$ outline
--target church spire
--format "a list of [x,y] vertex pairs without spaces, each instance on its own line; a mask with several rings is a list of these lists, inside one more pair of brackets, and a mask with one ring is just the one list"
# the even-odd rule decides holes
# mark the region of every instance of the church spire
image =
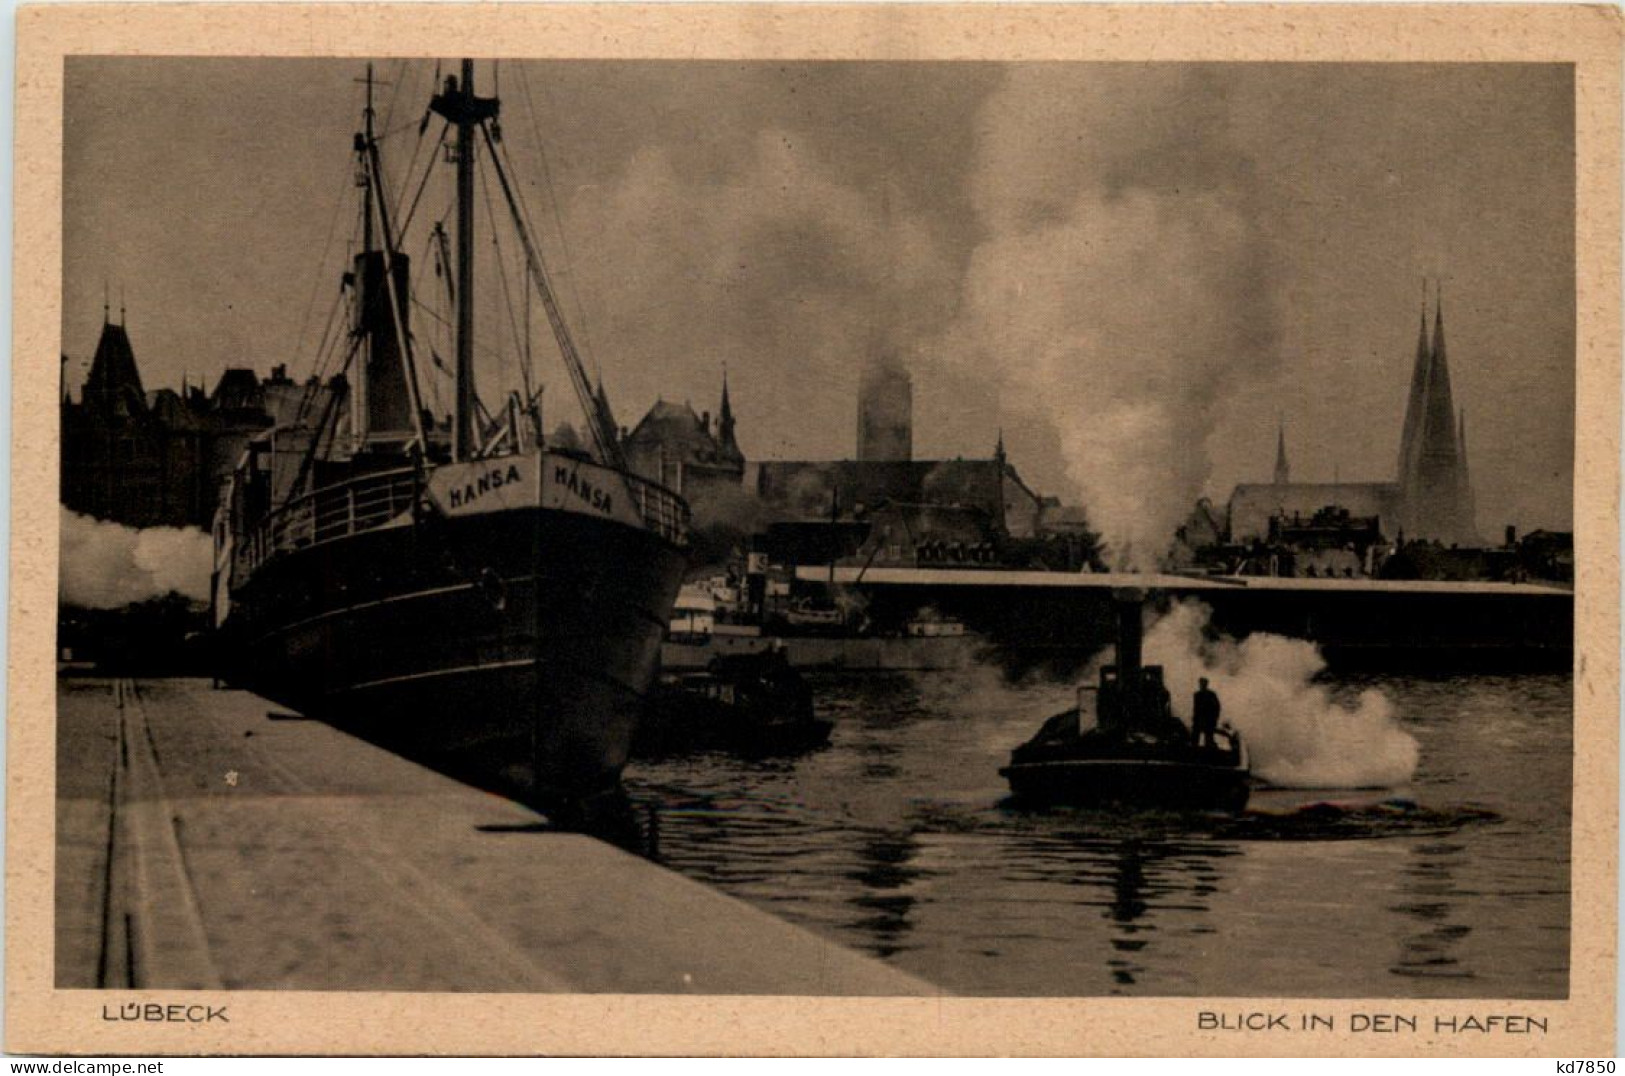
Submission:
[[1436,314],[1432,347],[1432,362],[1437,365],[1442,365],[1445,361],[1445,344],[1442,308],[1442,286],[1436,289]]
[[1455,472],[1458,463],[1456,416],[1446,350],[1442,309],[1442,296],[1436,295],[1436,310],[1432,346],[1428,364],[1424,402],[1416,449],[1418,464],[1425,468],[1430,465],[1437,470]]
[[735,420],[731,406],[726,363],[723,363],[722,388],[718,419],[718,437],[721,449],[727,455],[742,456],[735,437]]
[[1459,497],[1460,510],[1462,514],[1463,531],[1464,537],[1471,541],[1477,541],[1476,522],[1476,503],[1473,493],[1471,482],[1467,447],[1465,407],[1460,410],[1458,425],[1458,439],[1459,475],[1461,490]]
[[1402,432],[1397,480],[1403,486],[1413,483],[1415,478],[1418,444],[1426,410],[1426,392],[1429,375],[1430,353],[1427,330],[1426,305],[1427,282],[1425,276],[1422,280],[1422,295],[1417,343],[1406,411]]
[[1288,485],[1290,480],[1290,471],[1284,437],[1284,417],[1278,420],[1278,436],[1277,455],[1274,468],[1274,485]]
[[1442,297],[1436,295],[1433,332],[1420,393],[1413,393],[1412,411],[1407,414],[1407,434],[1413,435],[1407,469],[1401,474],[1401,494],[1407,533],[1444,542],[1468,544],[1476,540],[1471,495],[1464,459],[1464,424],[1454,404],[1443,320]]
[[1462,407],[1459,412],[1457,444],[1458,457],[1460,461],[1460,474],[1463,486],[1470,488],[1467,446],[1465,407]]

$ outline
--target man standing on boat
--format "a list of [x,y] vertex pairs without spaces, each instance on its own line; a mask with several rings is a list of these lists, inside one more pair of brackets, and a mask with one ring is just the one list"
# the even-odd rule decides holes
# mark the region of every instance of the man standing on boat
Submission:
[[1215,734],[1217,729],[1222,708],[1219,698],[1215,692],[1210,689],[1208,679],[1204,677],[1199,679],[1199,688],[1193,695],[1193,744],[1198,747],[1216,748]]

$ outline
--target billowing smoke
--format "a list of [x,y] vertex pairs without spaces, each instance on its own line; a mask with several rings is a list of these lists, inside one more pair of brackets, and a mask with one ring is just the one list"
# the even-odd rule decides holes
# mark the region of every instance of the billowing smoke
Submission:
[[809,467],[793,472],[782,500],[791,513],[798,518],[811,519],[828,519],[837,508],[843,512],[849,512],[855,507],[851,505],[838,505],[835,500],[834,477],[825,471],[815,467]]
[[960,311],[940,351],[970,368],[1001,377],[1004,402],[1056,429],[1067,475],[1082,492],[1094,526],[1103,532],[1119,560],[1150,567],[1210,476],[1207,442],[1214,432],[1216,401],[1271,373],[1278,361],[1268,242],[1262,228],[1265,193],[1246,156],[1227,136],[1227,107],[1216,83],[1198,71],[1125,66],[1092,69],[1074,83],[1052,69],[1014,68],[980,116],[976,205],[988,237],[975,251],[966,272]]
[[[688,384],[719,383],[722,366],[750,373],[733,384],[752,403],[740,433],[751,458],[831,458],[849,454],[860,370],[869,362],[909,370],[923,401],[943,386],[977,385],[978,398],[954,405],[985,418],[997,409],[1040,430],[1021,439],[1059,448],[1069,501],[1079,497],[1121,561],[1131,547],[1144,565],[1165,549],[1207,480],[1217,401],[1241,396],[1272,377],[1278,365],[1276,292],[1267,227],[1277,195],[1231,129],[1227,82],[1190,65],[1030,65],[972,71],[978,104],[960,97],[953,118],[908,130],[908,149],[809,135],[788,115],[741,126],[738,137],[701,139],[709,151],[659,138],[633,152],[606,184],[573,201],[565,220],[582,293],[597,297],[590,336],[597,354],[640,357],[616,367],[617,394],[652,400],[680,377]],[[861,112],[866,121],[901,115],[900,107]],[[1031,462],[1029,476],[1050,470],[1047,460]]]
[[720,175],[683,167],[681,147],[649,147],[635,154],[608,192],[582,199],[568,230],[576,242],[586,294],[614,297],[592,323],[593,344],[605,355],[640,356],[639,363],[621,363],[615,373],[631,400],[669,393],[676,375],[719,384],[723,365],[752,374],[734,382],[735,404],[748,395],[756,416],[740,430],[751,458],[851,455],[859,368],[868,360],[905,367],[922,340],[940,330],[957,298],[939,243],[898,195],[845,182],[834,165],[793,132],[769,128],[758,133]]
[[927,503],[940,504],[955,504],[964,503],[968,500],[972,503],[981,503],[977,495],[983,491],[968,488],[965,479],[966,470],[955,465],[955,461],[943,461],[928,470],[920,481],[921,498]]
[[691,511],[689,562],[697,567],[714,568],[727,563],[747,549],[750,536],[765,531],[770,523],[777,521],[778,514],[751,491],[741,486],[719,483],[696,483],[684,492]]
[[1396,722],[1393,704],[1381,691],[1369,688],[1350,704],[1336,700],[1326,686],[1314,680],[1325,664],[1316,647],[1308,641],[1257,632],[1238,642],[1209,630],[1209,610],[1199,602],[1179,603],[1149,629],[1145,642],[1145,662],[1164,665],[1165,680],[1173,691],[1175,712],[1189,724],[1192,693],[1200,677],[1207,677],[1222,701],[1223,720],[1237,727],[1252,754],[1253,773],[1275,785],[1302,788],[1363,788],[1399,786],[1411,778],[1419,759],[1419,742]]
[[774,509],[748,489],[740,485],[721,482],[704,482],[691,485],[684,493],[691,510],[693,524],[698,527],[717,527],[729,529],[745,534],[756,533],[781,517]]
[[64,507],[61,511],[59,601],[88,608],[110,609],[175,593],[197,601],[208,601],[213,549],[209,535],[199,529],[164,527],[137,529],[75,513]]

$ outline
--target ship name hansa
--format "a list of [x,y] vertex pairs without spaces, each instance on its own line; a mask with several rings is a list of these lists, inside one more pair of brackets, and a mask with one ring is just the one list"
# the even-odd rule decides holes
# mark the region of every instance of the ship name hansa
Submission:
[[516,465],[510,464],[505,471],[499,467],[479,476],[478,480],[465,484],[461,489],[453,488],[450,493],[450,505],[454,510],[494,489],[499,489],[508,483],[517,484],[521,479]]
[[608,491],[600,487],[594,487],[591,483],[579,478],[577,471],[559,467],[555,469],[554,477],[557,484],[575,494],[584,502],[596,509],[607,514],[612,513],[613,501]]

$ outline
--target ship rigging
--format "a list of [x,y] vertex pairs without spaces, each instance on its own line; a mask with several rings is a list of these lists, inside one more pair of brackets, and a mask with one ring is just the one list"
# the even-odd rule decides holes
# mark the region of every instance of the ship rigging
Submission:
[[[404,241],[435,164],[433,152],[406,212],[397,219],[385,182],[369,64],[362,127],[353,140],[361,199],[361,245],[343,279],[351,326],[340,369],[346,389],[330,392],[314,423],[274,429],[252,444],[236,470],[215,526],[214,614],[231,676],[273,699],[458,759],[458,766],[522,784],[558,813],[567,813],[618,783],[682,573],[688,508],[677,494],[626,469],[601,390],[595,397],[519,194],[499,123],[500,100],[475,93],[475,65],[468,59],[439,85],[419,126],[420,142],[434,115],[444,120],[438,141],[455,167],[455,229],[436,221],[426,240],[452,309],[454,405],[445,423],[426,406],[411,313],[428,307],[415,292]],[[527,299],[526,332],[514,334],[529,357],[528,297],[533,293],[543,309],[581,409],[593,452],[546,443],[533,371],[521,365],[521,387],[494,416],[476,392],[476,181],[482,159],[495,180],[484,183],[496,243],[490,190],[498,189],[520,252]],[[348,409],[348,436],[341,436],[340,407]],[[430,343],[431,365],[444,368]]]
[[[433,147],[455,166],[455,227],[448,232],[444,220],[433,221],[426,244],[452,314],[449,319],[412,290],[404,233],[416,216],[437,164],[433,150],[399,225],[386,186],[373,95],[377,83],[368,64],[363,129],[355,134],[356,186],[362,190],[361,253],[344,280],[352,311],[348,348],[337,370],[371,406],[351,408],[348,446],[356,452],[382,446],[439,461],[479,459],[543,441],[540,391],[533,368],[530,303],[533,295],[541,307],[578,404],[594,459],[623,471],[627,466],[603,401],[595,395],[515,179],[516,170],[502,135],[500,99],[475,93],[473,62],[463,61],[460,76],[448,74],[417,125],[420,144],[435,116],[444,121]],[[499,250],[496,265],[519,353],[520,391],[511,392],[496,415],[486,406],[476,387],[476,178],[482,178],[493,244]],[[455,362],[449,369],[431,343],[428,349],[431,368],[450,375],[456,390],[448,437],[438,428],[420,382],[419,343],[409,324],[413,310],[452,330]],[[523,327],[516,321],[490,191],[497,191],[518,246],[524,305]],[[330,445],[337,409],[332,400],[317,421],[311,454]],[[291,497],[307,492],[308,464],[287,494]],[[359,311],[363,302],[375,303],[376,310]]]

